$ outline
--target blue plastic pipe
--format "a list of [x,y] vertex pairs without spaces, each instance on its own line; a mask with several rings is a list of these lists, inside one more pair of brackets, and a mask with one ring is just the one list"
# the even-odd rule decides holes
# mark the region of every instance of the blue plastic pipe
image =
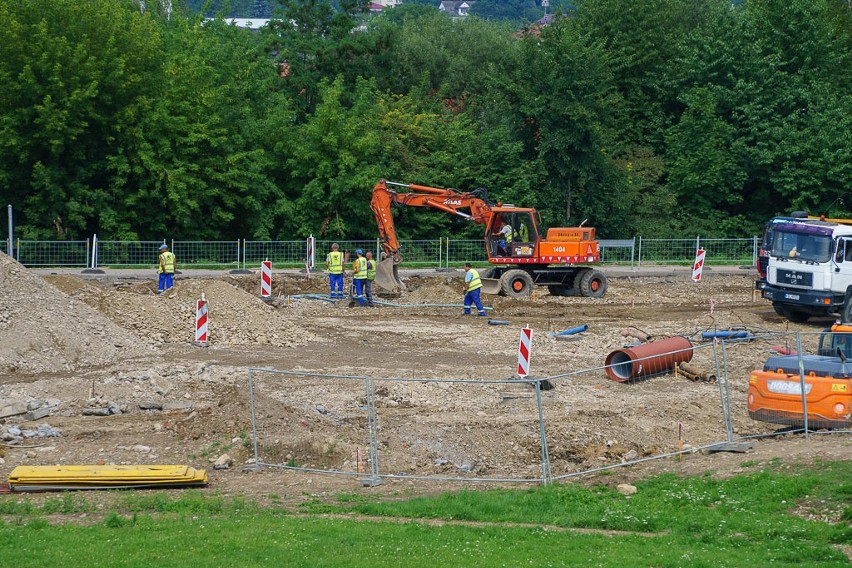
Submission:
[[562,336],[571,335],[582,332],[586,331],[588,329],[588,325],[584,324],[570,329],[554,332],[554,335]]
[[701,332],[702,339],[707,340],[715,338],[723,339],[746,338],[750,337],[749,332],[745,331],[716,331],[712,332],[708,331]]

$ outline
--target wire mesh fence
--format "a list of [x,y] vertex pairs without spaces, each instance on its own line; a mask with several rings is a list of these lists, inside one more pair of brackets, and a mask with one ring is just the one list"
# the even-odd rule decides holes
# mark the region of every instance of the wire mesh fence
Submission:
[[23,265],[32,267],[41,266],[56,267],[65,266],[86,268],[89,258],[89,250],[90,240],[81,241],[52,241],[18,240],[16,248],[16,260]]
[[136,267],[140,266],[153,267],[158,266],[159,247],[163,244],[169,244],[162,241],[98,241],[95,246],[95,261],[91,267],[108,266],[117,268],[126,267]]
[[171,248],[176,258],[179,267],[190,268],[227,268],[236,269],[240,268],[240,240],[235,241],[174,241]]
[[[171,247],[179,265],[186,268],[246,269],[268,259],[281,268],[303,267],[313,254],[316,268],[323,268],[325,257],[334,241],[338,243],[341,251],[350,252],[350,262],[356,249],[370,250],[379,259],[382,251],[379,239],[365,240],[316,240],[313,252],[305,240],[269,241],[171,241]],[[706,251],[705,264],[757,264],[758,238],[720,239],[647,239],[637,237],[633,239],[599,241],[601,264],[691,264],[699,247]],[[87,250],[89,241],[18,241],[17,260],[27,266],[65,266],[88,267],[91,258],[95,258],[97,266],[112,267],[157,265],[157,256],[150,251],[151,245],[167,241],[101,241],[93,238],[92,251]],[[489,260],[482,239],[455,239],[442,237],[434,240],[400,240],[400,252],[404,259],[402,267],[443,267],[459,266],[466,262],[485,263]]]
[[852,365],[852,333],[766,333],[758,336],[746,331],[703,332],[694,338],[677,337],[624,347],[629,359],[607,358],[607,364],[537,379],[398,378],[345,377],[289,371],[249,370],[255,451],[258,464],[358,476],[373,484],[390,479],[548,483],[603,470],[655,459],[676,459],[695,450],[745,452],[755,438],[818,430],[840,434],[852,433]]

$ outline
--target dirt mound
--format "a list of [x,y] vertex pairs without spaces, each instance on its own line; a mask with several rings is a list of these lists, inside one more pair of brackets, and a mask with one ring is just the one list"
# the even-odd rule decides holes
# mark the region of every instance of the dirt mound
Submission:
[[245,284],[235,286],[226,279],[201,279],[191,280],[177,279],[174,290],[157,297],[153,281],[114,287],[81,282],[74,277],[60,276],[47,278],[102,313],[116,324],[153,343],[192,343],[195,339],[196,302],[204,295],[208,303],[208,333],[211,347],[265,344],[281,347],[294,347],[312,339],[312,334],[300,328],[290,315],[244,290]]
[[4,254],[0,254],[0,287],[4,291],[0,297],[0,373],[39,374],[65,372],[81,367],[105,365],[121,358],[143,355],[144,349],[135,337],[131,336],[97,311],[59,290]]

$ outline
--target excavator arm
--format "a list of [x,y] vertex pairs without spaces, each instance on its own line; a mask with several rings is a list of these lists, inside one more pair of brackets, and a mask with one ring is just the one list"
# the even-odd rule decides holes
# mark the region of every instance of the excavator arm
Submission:
[[399,244],[392,213],[393,206],[427,207],[462,217],[477,224],[487,223],[491,220],[493,204],[487,198],[487,192],[483,189],[463,193],[452,189],[443,189],[413,184],[406,184],[381,180],[374,186],[371,203],[379,232],[384,257],[377,267],[376,284],[389,291],[397,292],[404,287],[398,275],[397,265],[403,260],[399,250]]

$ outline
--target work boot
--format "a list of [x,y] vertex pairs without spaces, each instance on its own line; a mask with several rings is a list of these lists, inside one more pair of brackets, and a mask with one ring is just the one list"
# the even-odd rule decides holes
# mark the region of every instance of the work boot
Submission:
[[467,311],[463,312],[463,315],[471,315],[471,312],[470,311]]
[[480,317],[484,317],[488,315],[484,312],[481,312],[477,315]]

